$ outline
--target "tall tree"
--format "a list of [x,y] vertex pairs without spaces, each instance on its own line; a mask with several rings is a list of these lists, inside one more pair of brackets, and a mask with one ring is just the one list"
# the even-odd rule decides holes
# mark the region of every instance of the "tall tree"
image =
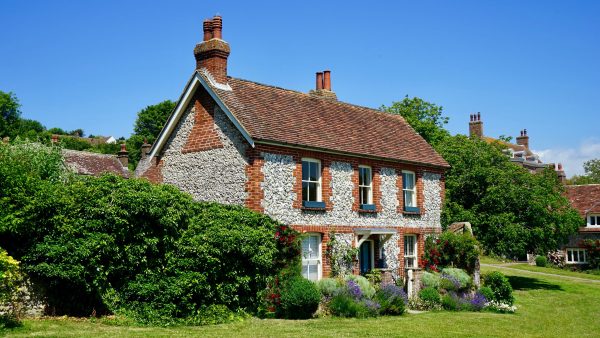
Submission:
[[583,166],[584,170],[584,175],[578,176],[577,175],[573,177],[569,180],[569,184],[579,185],[584,184],[600,184],[600,159],[593,159],[585,162]]
[[443,107],[426,101],[417,97],[410,98],[406,95],[403,100],[398,102],[393,102],[391,106],[381,106],[380,110],[385,111],[392,114],[401,115],[415,130],[419,134],[429,143],[434,146],[450,135],[444,127],[448,122],[448,117],[443,116]]
[[14,93],[10,92],[6,93],[7,92],[0,91],[0,137],[10,136],[13,137],[14,129],[16,128],[20,118],[21,113],[20,109],[20,105],[18,100]]
[[139,161],[141,156],[141,147],[145,139],[151,144],[153,143],[166,123],[169,117],[176,105],[176,103],[170,100],[166,100],[155,105],[150,105],[138,112],[134,127],[134,132],[127,141],[127,147],[129,151],[129,162],[131,167],[135,167]]

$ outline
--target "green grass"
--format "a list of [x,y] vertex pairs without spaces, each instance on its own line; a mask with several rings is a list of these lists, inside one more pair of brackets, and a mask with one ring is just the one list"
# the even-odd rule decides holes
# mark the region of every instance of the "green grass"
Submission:
[[501,258],[495,257],[485,256],[481,256],[480,259],[480,263],[487,264],[501,264],[506,263],[511,261],[508,260],[502,260]]
[[[375,319],[346,319],[328,318],[303,321],[249,319],[245,321],[230,324],[200,327],[177,327],[171,328],[139,327],[107,325],[105,320],[44,319],[40,320],[26,320],[23,328],[2,332],[14,337],[36,336],[41,337],[172,337],[195,336],[224,337],[271,337],[330,336],[448,337],[596,337],[600,331],[600,284],[587,281],[569,280],[561,277],[537,275],[527,270],[516,271],[503,268],[484,266],[482,271],[500,270],[508,276],[515,290],[517,313],[511,314],[456,312],[431,312],[419,314],[408,314],[401,317],[383,317]],[[584,274],[573,273],[578,277],[589,276]]]
[[516,264],[509,266],[512,268],[529,271],[548,273],[559,275],[589,279],[596,280],[600,280],[600,275],[597,275],[579,272],[566,270],[557,268],[532,266],[528,264]]

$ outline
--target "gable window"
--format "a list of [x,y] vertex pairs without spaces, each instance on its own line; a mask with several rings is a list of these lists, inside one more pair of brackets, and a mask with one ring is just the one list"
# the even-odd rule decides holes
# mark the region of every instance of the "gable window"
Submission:
[[404,211],[411,212],[419,212],[417,205],[416,177],[415,173],[411,171],[402,171],[403,193],[404,207]]
[[370,166],[360,166],[359,167],[359,195],[360,209],[365,210],[375,210],[375,206],[373,203],[373,193],[372,170]]
[[566,249],[567,253],[566,262],[572,264],[583,264],[587,263],[587,253],[585,249],[575,248],[568,248]]
[[600,227],[600,214],[591,214],[588,216],[588,220],[587,225],[589,226],[596,227]]
[[416,235],[404,235],[404,252],[405,268],[414,268],[418,267],[417,256],[417,239]]
[[325,208],[324,202],[322,202],[321,185],[321,161],[314,159],[304,158],[302,161],[302,201],[304,207],[321,208]]
[[320,234],[308,234],[302,241],[302,275],[306,278],[315,281],[321,278],[321,238]]

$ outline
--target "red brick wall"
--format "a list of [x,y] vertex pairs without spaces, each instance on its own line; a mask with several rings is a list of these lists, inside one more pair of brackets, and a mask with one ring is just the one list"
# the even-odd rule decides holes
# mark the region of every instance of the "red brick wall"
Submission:
[[204,151],[223,147],[222,142],[215,128],[214,115],[214,111],[216,104],[214,101],[206,91],[202,89],[197,89],[192,100],[195,112],[194,124],[183,149],[181,153],[186,153]]
[[[415,166],[409,165],[405,165],[399,170],[397,169],[398,176],[397,180],[398,196],[399,204],[397,210],[398,213],[411,214],[416,214],[412,212],[404,212],[403,180],[401,170],[413,171],[415,173],[417,196],[417,206],[419,209],[419,213],[424,213],[424,192],[423,173],[424,171],[435,172],[437,171],[434,171]],[[444,186],[442,186],[442,200],[444,193]],[[441,172],[436,172],[441,174]]]
[[163,163],[162,159],[158,160],[160,159],[156,158],[151,159],[151,163],[150,167],[139,177],[147,178],[150,182],[155,183],[162,183],[163,181],[162,171]]
[[259,212],[265,211],[261,204],[264,197],[264,193],[261,185],[264,180],[264,175],[262,171],[262,168],[264,164],[264,160],[257,149],[249,148],[247,155],[249,164],[246,168],[246,175],[247,179],[246,186],[246,191],[248,195],[245,204],[245,206],[252,210]]

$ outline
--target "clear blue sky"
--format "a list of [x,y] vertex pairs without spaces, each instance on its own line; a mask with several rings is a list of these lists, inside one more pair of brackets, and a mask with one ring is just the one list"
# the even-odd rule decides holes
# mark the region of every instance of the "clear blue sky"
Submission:
[[581,172],[582,160],[600,157],[600,1],[388,1],[340,1],[333,3],[322,1],[155,1],[35,1],[3,0],[0,6],[0,29],[4,33],[0,49],[0,90],[15,92],[22,104],[23,116],[41,121],[46,126],[67,129],[83,128],[86,133],[129,137],[138,110],[166,99],[177,100],[194,67],[193,48],[202,38],[202,20],[218,13],[223,16],[223,38],[230,43],[229,75],[306,92],[314,86],[315,71],[331,68],[333,89],[341,100],[375,108],[402,99],[405,95],[416,96],[443,106],[453,133],[466,133],[470,113],[480,111],[487,136],[516,135],[523,127],[529,130],[531,147],[541,153],[546,162],[564,162],[569,176]]

